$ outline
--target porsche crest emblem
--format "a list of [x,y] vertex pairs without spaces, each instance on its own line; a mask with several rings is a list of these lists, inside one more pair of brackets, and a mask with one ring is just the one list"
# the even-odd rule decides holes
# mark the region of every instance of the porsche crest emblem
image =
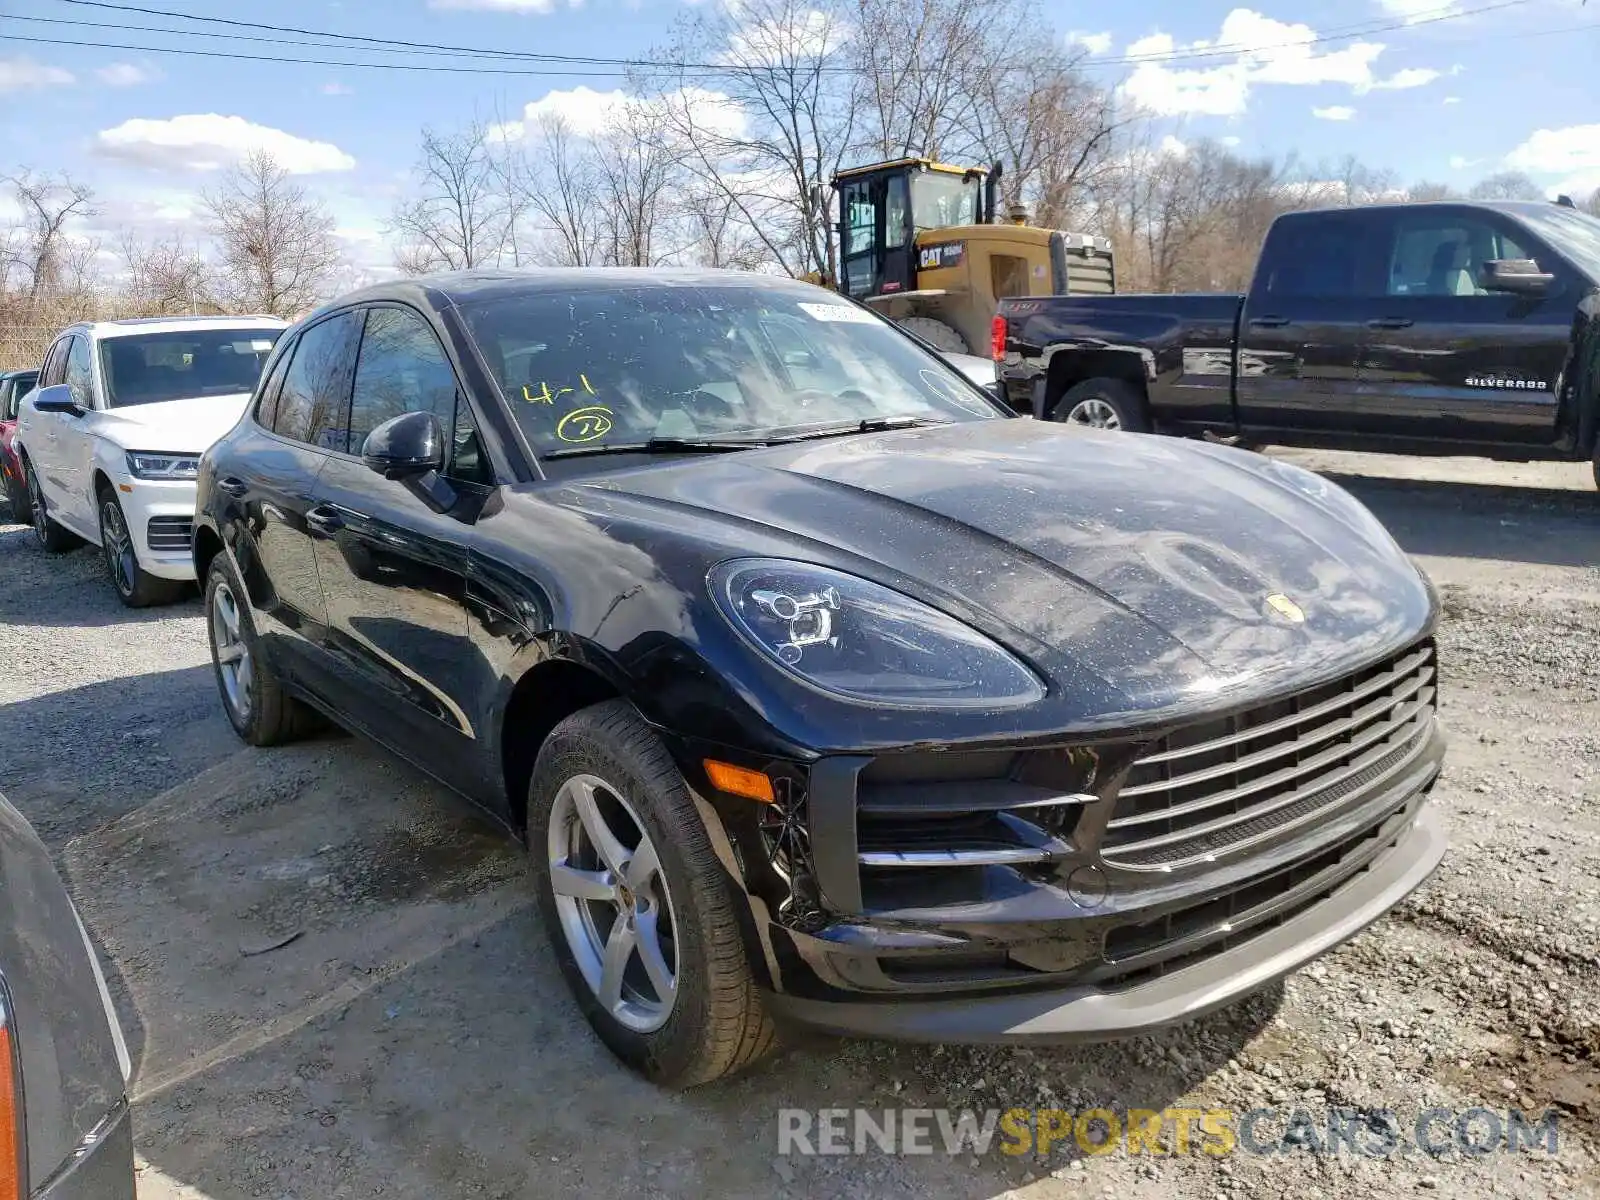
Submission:
[[1272,593],[1265,598],[1265,602],[1269,609],[1278,616],[1291,623],[1298,624],[1304,622],[1305,614],[1302,608],[1288,596],[1282,593]]

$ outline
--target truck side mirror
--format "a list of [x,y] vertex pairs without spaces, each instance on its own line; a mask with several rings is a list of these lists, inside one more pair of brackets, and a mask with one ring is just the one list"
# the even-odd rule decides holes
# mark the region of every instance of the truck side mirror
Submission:
[[1542,272],[1536,260],[1530,259],[1488,260],[1482,264],[1479,274],[1479,285],[1488,291],[1532,296],[1546,293],[1555,280],[1554,275]]

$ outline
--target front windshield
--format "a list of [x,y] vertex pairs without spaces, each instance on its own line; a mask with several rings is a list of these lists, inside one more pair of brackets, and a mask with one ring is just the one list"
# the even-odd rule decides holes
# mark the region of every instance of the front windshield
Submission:
[[646,443],[652,439],[710,439],[758,442],[885,418],[916,418],[942,422],[993,418],[1002,415],[973,385],[875,315],[817,288],[778,286],[656,286],[532,293],[480,301],[462,307],[474,338],[500,381],[513,413],[532,445],[541,453]]
[[924,230],[977,224],[980,183],[977,178],[965,179],[961,176],[943,172],[923,171],[911,174],[911,196],[915,228]]
[[117,408],[189,398],[209,397],[253,392],[267,358],[281,332],[274,328],[222,327],[191,331],[164,331],[107,338],[100,344],[107,405]]
[[1596,283],[1600,283],[1600,219],[1578,211],[1560,206],[1552,205],[1547,208],[1519,211],[1518,215],[1528,222],[1541,235],[1565,253]]

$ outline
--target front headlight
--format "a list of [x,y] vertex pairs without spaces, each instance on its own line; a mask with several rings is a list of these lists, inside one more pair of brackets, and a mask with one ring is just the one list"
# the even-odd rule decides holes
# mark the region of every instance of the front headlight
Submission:
[[199,454],[166,453],[129,451],[126,456],[129,473],[137,478],[153,480],[192,480],[198,478]]
[[785,560],[747,559],[725,562],[712,570],[708,580],[714,600],[739,633],[775,665],[815,688],[854,701],[903,707],[1010,708],[1043,699],[1045,688],[1026,666],[990,639],[953,618],[897,592],[864,579],[819,566]]

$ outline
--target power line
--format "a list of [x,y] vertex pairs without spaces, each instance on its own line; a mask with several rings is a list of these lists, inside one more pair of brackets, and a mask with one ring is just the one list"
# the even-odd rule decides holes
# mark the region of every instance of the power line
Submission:
[[[743,69],[738,64],[686,62],[592,56],[557,55],[375,37],[198,15],[179,11],[113,3],[108,0],[60,0],[70,5],[208,24],[303,35],[330,41],[362,43],[361,49],[389,53],[399,49],[427,55],[456,55],[646,69],[700,70],[726,73]],[[1465,10],[1446,5],[1410,19],[1376,20],[1340,27],[1311,38],[1264,45],[1237,43],[1214,45],[1197,50],[1177,50],[1095,58],[1090,65],[1097,67],[1146,63],[1189,62],[1313,46],[1462,19],[1526,5],[1534,0],[1502,0]],[[99,25],[104,28],[195,37],[217,36],[199,31],[123,25]],[[284,62],[308,61],[313,65],[381,66],[402,64],[325,63],[283,57]],[[200,54],[175,48],[147,48],[156,52]],[[836,67],[829,70],[852,72],[854,68]]]

